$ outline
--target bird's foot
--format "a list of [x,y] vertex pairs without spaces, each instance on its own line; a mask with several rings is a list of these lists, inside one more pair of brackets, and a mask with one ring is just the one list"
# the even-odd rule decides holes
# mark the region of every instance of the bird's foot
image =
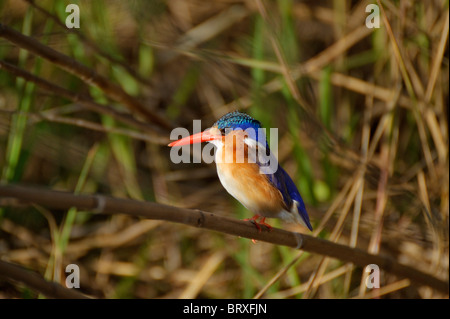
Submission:
[[[260,225],[264,225],[268,230],[269,231],[271,231],[273,227],[265,222],[265,218],[267,217],[263,217],[259,215],[256,215],[251,218],[247,218],[242,220],[245,221],[249,221],[253,223],[260,233],[262,230],[262,229]],[[254,245],[257,241],[255,239],[251,239]],[[260,221],[259,222],[256,220],[260,219]]]
[[266,217],[263,217],[259,222],[260,225],[265,225],[263,226],[267,227],[268,231],[272,231],[273,227],[269,224],[265,222]]
[[[260,217],[259,215],[255,215],[251,218],[247,218],[242,220],[245,221],[249,221],[253,223],[260,233],[262,231],[261,227],[258,225],[257,221]],[[254,239],[251,240],[255,243]]]
[[[258,230],[260,233],[262,230],[262,229],[260,225],[264,225],[270,231],[271,231],[273,227],[265,222],[266,217],[263,217],[259,215],[255,215],[251,218],[244,219],[244,221],[251,221],[255,226]],[[260,219],[260,221],[259,222],[256,220]]]

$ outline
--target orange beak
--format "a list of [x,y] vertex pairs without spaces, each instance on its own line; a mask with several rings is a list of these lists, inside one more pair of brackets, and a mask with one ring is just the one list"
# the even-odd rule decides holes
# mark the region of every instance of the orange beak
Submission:
[[213,140],[217,140],[222,138],[222,134],[213,134],[211,133],[211,129],[208,129],[203,132],[198,133],[181,139],[170,143],[171,144],[168,144],[169,147],[186,145],[204,142],[208,142]]

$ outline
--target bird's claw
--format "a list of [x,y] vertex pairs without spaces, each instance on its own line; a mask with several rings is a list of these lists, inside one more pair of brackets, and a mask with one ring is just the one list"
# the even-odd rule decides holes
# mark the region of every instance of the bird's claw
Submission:
[[[272,226],[266,223],[265,222],[265,217],[262,217],[258,215],[256,215],[251,218],[247,218],[243,220],[245,221],[249,221],[253,223],[258,230],[258,232],[261,232],[262,230],[261,225],[265,226],[268,230],[269,232],[272,231]],[[252,241],[255,245],[256,244],[256,240],[254,239],[252,239]],[[260,218],[261,218],[259,222],[256,221]]]
[[[261,225],[265,226],[268,230],[269,231],[271,231],[273,227],[265,222],[266,217],[262,217],[258,215],[256,215],[251,218],[242,219],[245,221],[251,221],[255,226],[258,230],[260,233],[262,230]],[[260,221],[259,222],[256,220],[260,219]]]

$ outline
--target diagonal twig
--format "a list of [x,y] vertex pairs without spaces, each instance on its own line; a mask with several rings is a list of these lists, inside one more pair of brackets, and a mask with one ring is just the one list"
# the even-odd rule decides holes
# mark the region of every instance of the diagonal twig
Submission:
[[89,84],[97,87],[105,93],[109,97],[121,103],[128,108],[140,114],[150,121],[166,129],[172,128],[168,122],[157,114],[149,110],[136,98],[128,94],[118,85],[112,82],[92,69],[84,65],[68,56],[57,51],[41,43],[32,37],[27,36],[7,26],[0,23],[0,36],[20,47],[51,62],[66,71],[78,77],[82,80]]
[[4,277],[10,280],[19,281],[36,290],[48,297],[52,298],[67,299],[83,299],[90,298],[79,292],[74,289],[70,289],[66,288],[55,282],[51,282],[47,281],[40,275],[36,273],[14,264],[0,260],[0,277]]
[[147,132],[148,138],[147,140],[159,144],[166,145],[169,141],[166,135],[161,132],[161,129],[152,125],[141,121],[126,113],[120,112],[108,106],[97,103],[91,99],[88,95],[74,92],[50,82],[4,61],[0,60],[0,69],[3,69],[17,77],[25,79],[26,81],[34,83],[41,88],[51,93],[71,100],[82,105],[88,109],[102,114],[106,114],[116,119],[133,127],[141,129],[143,131]]
[[322,239],[303,234],[291,232],[275,228],[271,232],[264,231],[259,233],[252,223],[216,215],[212,213],[148,202],[116,198],[102,195],[75,195],[71,193],[23,186],[7,185],[2,184],[0,188],[0,196],[15,198],[21,201],[41,205],[51,209],[62,209],[66,210],[71,207],[103,214],[123,214],[150,219],[164,220],[216,231],[228,234],[290,247],[335,258],[346,262],[350,262],[363,267],[369,264],[376,264],[383,270],[401,277],[405,277],[418,284],[429,286],[444,293],[448,293],[448,282],[408,266],[402,264],[390,257],[371,254],[363,250],[335,243]]

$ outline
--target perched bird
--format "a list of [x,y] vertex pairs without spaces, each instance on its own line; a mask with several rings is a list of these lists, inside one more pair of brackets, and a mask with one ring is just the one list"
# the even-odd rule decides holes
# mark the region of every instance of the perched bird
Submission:
[[[261,230],[258,223],[264,225],[270,229],[273,228],[265,222],[265,218],[279,218],[286,221],[300,223],[312,230],[311,224],[302,198],[297,188],[291,178],[279,164],[276,159],[271,153],[265,136],[262,130],[261,123],[245,113],[234,111],[223,116],[210,128],[200,133],[195,134],[170,143],[169,147],[205,142],[213,143],[216,147],[215,158],[218,176],[224,188],[245,207],[256,215],[246,220],[254,221],[257,228]],[[260,160],[263,158],[269,159],[266,161]]]

